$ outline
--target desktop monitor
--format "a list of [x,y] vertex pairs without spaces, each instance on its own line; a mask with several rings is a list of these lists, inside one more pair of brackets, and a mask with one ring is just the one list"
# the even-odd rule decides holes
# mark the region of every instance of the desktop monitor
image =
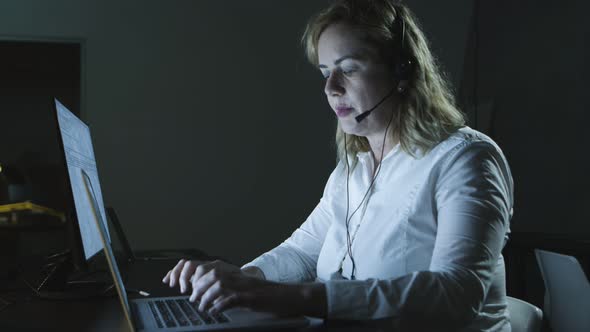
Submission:
[[[101,215],[106,217],[96,163],[89,127],[55,98],[54,103],[58,129],[58,136],[67,172],[66,181],[69,202],[73,203],[73,212],[68,213],[72,229],[73,244],[71,249],[74,262],[79,268],[84,268],[89,260],[104,249],[99,234],[96,230],[96,225],[90,202],[87,197],[85,182],[86,175],[91,182]],[[105,229],[109,230],[104,217]],[[108,241],[111,242],[110,236],[107,232]]]

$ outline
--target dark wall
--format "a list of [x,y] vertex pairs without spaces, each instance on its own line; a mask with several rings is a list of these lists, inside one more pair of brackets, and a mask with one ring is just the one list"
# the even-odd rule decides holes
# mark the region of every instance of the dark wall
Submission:
[[[585,14],[590,8],[587,2],[577,1],[554,2],[548,1],[480,1],[478,26],[479,34],[477,65],[477,98],[479,106],[480,128],[490,134],[502,147],[510,163],[515,183],[515,212],[512,222],[512,229],[516,231],[568,234],[577,236],[590,236],[590,212],[587,208],[587,203],[590,199],[590,178],[588,174],[590,158],[586,151],[590,141],[587,130],[589,120],[586,78],[589,72],[587,62],[589,52],[585,43],[590,31]],[[467,61],[464,72],[464,88],[472,91],[474,63]],[[472,39],[467,48],[473,52],[474,43]]]

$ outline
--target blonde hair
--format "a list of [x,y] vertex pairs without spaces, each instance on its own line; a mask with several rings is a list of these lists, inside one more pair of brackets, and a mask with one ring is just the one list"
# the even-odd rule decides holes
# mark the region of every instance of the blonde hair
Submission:
[[[400,54],[412,61],[412,67],[408,79],[408,85],[400,99],[398,111],[394,113],[391,125],[394,135],[388,139],[398,138],[402,150],[416,158],[414,149],[419,148],[424,154],[465,124],[464,116],[455,106],[454,97],[446,80],[429,48],[428,43],[415,17],[408,8],[401,4],[395,4],[387,0],[340,0],[320,12],[310,19],[306,27],[302,40],[308,60],[314,65],[318,66],[318,43],[321,33],[330,25],[337,22],[343,22],[362,29],[367,32],[367,40],[376,46],[382,57],[392,65],[397,62]],[[347,152],[353,156],[360,152],[370,151],[369,141],[364,137],[344,133],[339,124],[336,131],[337,158],[344,160]],[[395,27],[403,26],[395,20],[403,20],[404,30]],[[402,39],[405,45],[398,45]],[[353,168],[357,159],[353,158]],[[404,32],[403,40],[399,34]]]

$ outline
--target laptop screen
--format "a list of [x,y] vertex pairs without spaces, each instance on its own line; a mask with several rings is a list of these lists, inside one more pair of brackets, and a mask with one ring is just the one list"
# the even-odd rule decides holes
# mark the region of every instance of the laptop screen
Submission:
[[[105,215],[103,201],[98,176],[93,147],[90,134],[89,127],[72,113],[56,99],[55,102],[59,129],[64,151],[69,180],[71,187],[80,234],[85,257],[87,260],[104,248],[101,241],[94,222],[94,217],[92,214],[91,203],[86,197],[83,179],[81,176],[81,171],[86,172],[92,181],[101,215]],[[110,244],[110,238],[107,231],[107,237]]]
[[134,328],[131,318],[130,308],[125,288],[111,247],[102,195],[89,127],[72,113],[56,99],[55,102],[59,128],[62,138],[69,178],[74,199],[77,217],[85,254],[87,259],[93,256],[101,250],[104,250],[112,277],[122,305],[127,322],[133,332]]

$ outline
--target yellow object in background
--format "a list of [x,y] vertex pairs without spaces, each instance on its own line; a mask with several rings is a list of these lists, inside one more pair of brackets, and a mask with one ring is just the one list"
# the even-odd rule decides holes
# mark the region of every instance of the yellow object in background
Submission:
[[42,223],[43,218],[47,218],[47,221],[54,225],[56,221],[65,224],[65,214],[51,208],[35,204],[29,201],[0,205],[0,225],[13,225],[23,223],[28,224],[28,226],[33,226],[31,217],[36,217],[33,219],[41,223]]

